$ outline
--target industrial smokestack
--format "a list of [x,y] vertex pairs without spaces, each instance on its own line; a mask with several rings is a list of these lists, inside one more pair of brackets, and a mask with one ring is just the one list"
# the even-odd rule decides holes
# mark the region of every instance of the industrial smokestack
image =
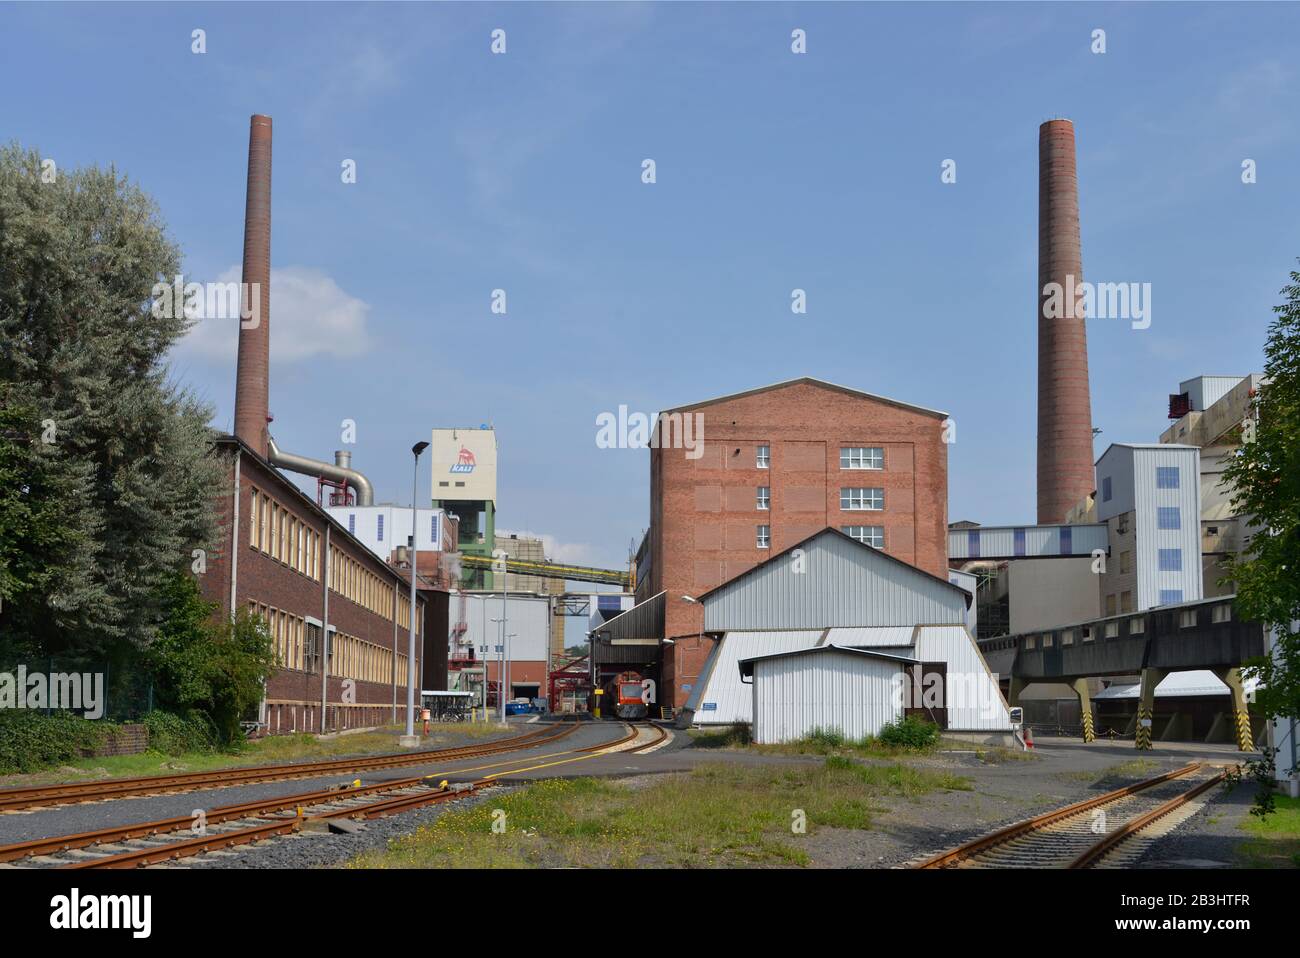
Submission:
[[242,319],[239,337],[234,426],[235,435],[266,459],[268,452],[269,398],[268,394],[269,340],[272,126],[271,117],[253,114],[250,126],[242,279],[243,313],[252,317]]
[[[1040,125],[1039,153],[1038,384],[1037,483],[1037,518],[1040,525],[1063,522],[1069,510],[1094,490],[1093,446],[1085,321],[1081,302],[1074,301],[1074,293],[1083,283],[1074,128],[1071,120],[1050,120]],[[1064,310],[1060,316],[1046,309],[1049,284],[1057,284],[1057,304],[1064,295]]]

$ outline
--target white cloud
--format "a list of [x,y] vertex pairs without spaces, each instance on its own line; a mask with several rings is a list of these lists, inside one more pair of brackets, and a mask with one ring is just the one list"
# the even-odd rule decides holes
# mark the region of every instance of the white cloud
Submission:
[[[343,291],[331,277],[317,269],[294,266],[272,269],[270,323],[272,359],[276,363],[290,363],[319,356],[352,357],[368,351],[371,344],[366,324],[371,306]],[[237,354],[239,322],[234,318],[222,315],[200,317],[178,346],[178,355],[232,362]],[[216,282],[225,284],[240,282],[240,267],[232,266],[219,275]]]

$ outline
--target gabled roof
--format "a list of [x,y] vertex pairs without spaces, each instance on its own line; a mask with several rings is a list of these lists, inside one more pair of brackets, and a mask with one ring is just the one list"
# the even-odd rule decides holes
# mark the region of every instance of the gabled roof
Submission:
[[771,653],[741,660],[738,665],[742,679],[752,674],[754,662],[804,655],[824,654],[831,651],[891,661],[901,665],[916,664],[919,660],[912,657],[881,652],[875,650],[840,646],[830,644],[806,649]]
[[839,392],[858,398],[865,398],[896,407],[913,411],[943,419],[949,418],[947,413],[832,383],[811,377],[801,377],[688,404],[671,407],[662,413],[686,411],[787,387],[802,384]]
[[793,545],[697,597],[697,601],[703,602],[716,593],[776,562],[794,550],[802,547],[822,536],[831,535],[836,536],[870,552],[884,561],[896,564],[916,574],[927,578],[962,595],[967,609],[971,604],[972,598],[970,593],[948,581],[891,555],[883,550],[865,544],[834,527],[828,526]]

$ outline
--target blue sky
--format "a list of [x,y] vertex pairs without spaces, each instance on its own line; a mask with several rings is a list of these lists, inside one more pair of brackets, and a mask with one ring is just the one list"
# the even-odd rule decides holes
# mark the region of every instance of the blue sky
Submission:
[[[330,459],[346,417],[358,422],[353,462],[373,479],[379,500],[410,501],[410,445],[434,426],[494,423],[500,442],[499,526],[549,536],[558,559],[620,566],[648,520],[648,453],[597,448],[595,417],[622,404],[647,412],[806,374],[952,413],[959,431],[950,453],[949,516],[993,523],[1034,519],[1037,125],[1057,115],[1074,119],[1078,133],[1084,278],[1152,283],[1152,326],[1140,331],[1116,319],[1089,323],[1093,416],[1107,441],[1154,441],[1177,382],[1198,374],[1243,374],[1261,367],[1264,332],[1299,249],[1296,5],[669,4],[279,5],[0,5],[0,84],[4,133],[66,167],[111,163],[154,196],[185,257],[186,278],[213,281],[240,262],[248,115],[267,112],[275,121],[271,408],[282,448]],[[174,356],[173,373],[216,407],[215,426],[231,425],[234,324],[200,329]],[[807,30],[808,54],[789,52],[793,28]],[[490,313],[491,290],[507,290],[507,315]],[[808,314],[790,313],[793,288],[807,290]],[[492,29],[506,30],[507,54],[489,53]],[[193,29],[207,31],[207,54],[190,53]],[[957,183],[940,183],[940,163],[957,160]],[[1241,184],[1244,158],[1257,161],[1258,183]],[[641,183],[642,159],[656,160],[657,184]],[[1107,53],[1089,52],[1093,29],[1106,30]],[[357,161],[357,183],[340,182],[343,160]]]

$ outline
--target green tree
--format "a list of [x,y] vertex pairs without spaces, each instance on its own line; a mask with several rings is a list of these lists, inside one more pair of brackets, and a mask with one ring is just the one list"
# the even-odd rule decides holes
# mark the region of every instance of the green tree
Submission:
[[[1290,284],[1281,291],[1286,301],[1276,308],[1265,345],[1265,380],[1252,403],[1251,416],[1243,424],[1242,446],[1224,471],[1224,483],[1233,490],[1231,502],[1237,514],[1251,517],[1251,536],[1246,549],[1229,564],[1229,578],[1235,583],[1237,609],[1243,617],[1264,623],[1277,635],[1273,656],[1256,660],[1247,671],[1260,679],[1255,705],[1269,718],[1300,715],[1300,634],[1291,627],[1300,616],[1300,272],[1292,271]],[[1272,778],[1272,756],[1253,771],[1262,783]],[[1261,792],[1262,811],[1271,808],[1271,790]]]
[[179,274],[179,251],[166,234],[152,200],[115,171],[90,168],[44,176],[38,153],[0,146],[0,406],[6,438],[0,448],[0,566],[4,605],[0,612],[0,630],[11,647],[34,649],[45,655],[109,658],[152,641],[164,616],[163,595],[172,575],[191,564],[193,549],[210,549],[217,536],[212,501],[222,482],[222,467],[209,453],[211,410],[168,381],[164,357],[190,324],[183,314],[156,316],[151,303],[154,284]]
[[182,714],[197,710],[207,715],[221,742],[229,743],[240,739],[240,721],[249,716],[262,698],[264,681],[272,674],[277,664],[272,639],[263,620],[241,610],[234,621],[213,619],[217,606],[204,600],[194,579],[184,572],[172,577],[164,592],[165,619],[144,657],[155,679],[157,702],[161,708]]

